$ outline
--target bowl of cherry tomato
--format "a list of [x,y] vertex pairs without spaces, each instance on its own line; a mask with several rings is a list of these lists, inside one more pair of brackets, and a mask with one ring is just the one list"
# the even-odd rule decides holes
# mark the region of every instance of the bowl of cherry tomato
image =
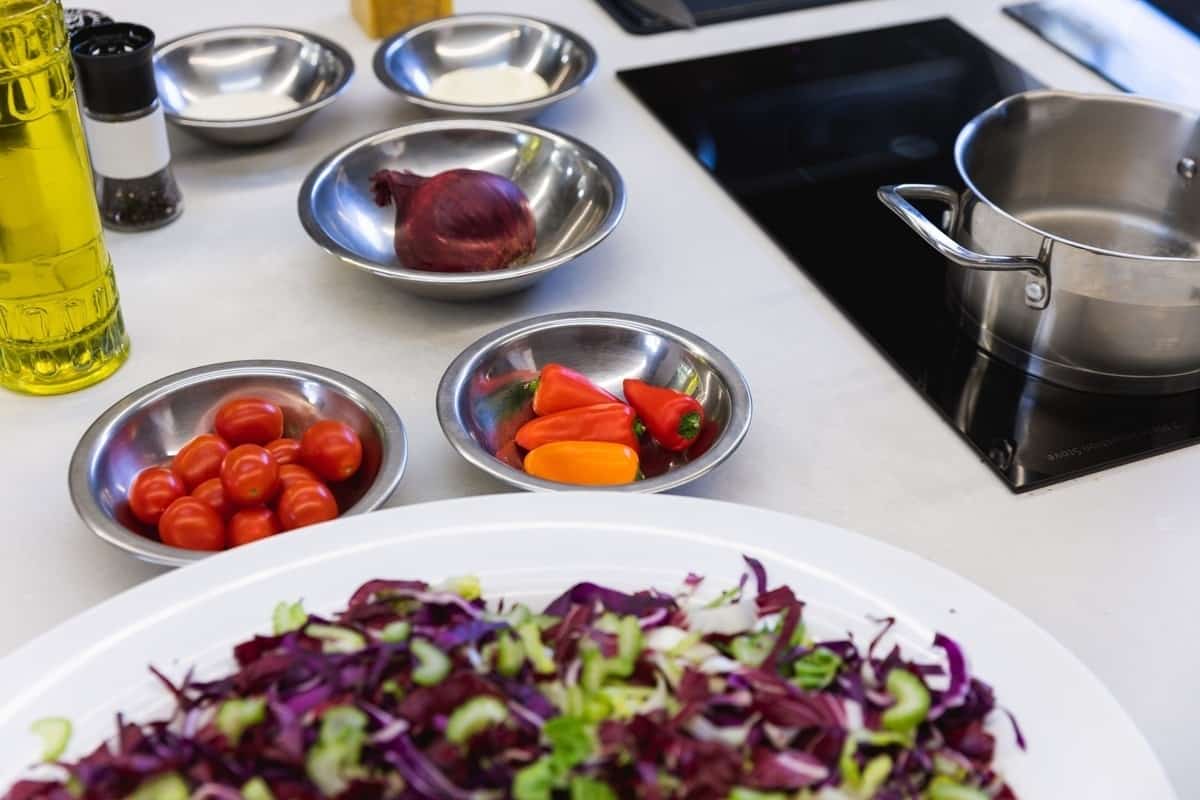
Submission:
[[437,414],[447,440],[468,462],[511,486],[533,491],[592,489],[650,493],[676,489],[713,471],[736,451],[749,430],[753,404],[747,381],[729,357],[707,341],[687,331],[659,321],[627,314],[587,312],[548,315],[509,325],[470,345],[446,370],[437,392]]
[[200,367],[161,379],[134,392],[106,411],[84,434],[72,458],[69,473],[70,496],[81,518],[99,537],[145,561],[166,566],[182,566],[221,551],[344,516],[374,511],[388,501],[398,486],[407,462],[407,444],[403,423],[384,397],[352,377],[320,367],[283,361],[241,361]]

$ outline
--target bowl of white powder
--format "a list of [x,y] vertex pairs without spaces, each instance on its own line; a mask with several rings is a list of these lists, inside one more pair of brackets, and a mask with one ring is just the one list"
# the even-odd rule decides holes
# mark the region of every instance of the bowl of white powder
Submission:
[[531,119],[548,107],[579,92],[594,74],[598,60],[594,49],[581,35],[550,22],[528,17],[491,13],[454,15],[415,25],[382,42],[374,58],[375,73],[383,84],[415,106],[434,116],[493,118],[518,121]]
[[345,49],[324,37],[298,30],[271,27],[245,26],[213,29],[190,34],[162,44],[156,49],[154,62],[157,85],[165,116],[170,122],[202,138],[222,144],[241,145],[264,144],[290,135],[321,109],[334,102],[355,73],[353,60]]

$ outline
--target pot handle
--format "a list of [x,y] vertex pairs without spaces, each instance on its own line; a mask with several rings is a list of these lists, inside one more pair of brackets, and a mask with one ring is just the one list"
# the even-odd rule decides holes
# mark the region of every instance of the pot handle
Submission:
[[1026,306],[1036,309],[1046,309],[1050,298],[1050,284],[1049,275],[1042,259],[1023,256],[998,256],[981,254],[967,248],[957,242],[940,227],[932,222],[911,203],[909,199],[936,201],[948,206],[951,216],[948,228],[954,230],[961,210],[959,193],[946,186],[922,184],[905,184],[880,187],[877,197],[927,243],[950,261],[965,268],[986,271],[1023,271],[1028,275],[1024,293]]

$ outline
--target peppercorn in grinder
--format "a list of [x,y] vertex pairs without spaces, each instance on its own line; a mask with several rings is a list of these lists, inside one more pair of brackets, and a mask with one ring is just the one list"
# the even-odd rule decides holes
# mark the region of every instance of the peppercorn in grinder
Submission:
[[101,216],[105,227],[120,231],[135,232],[159,228],[177,219],[183,210],[182,197],[171,167],[171,156],[162,107],[159,101],[153,66],[154,32],[143,26],[126,23],[96,25],[79,31],[72,40],[72,52],[77,68],[87,138],[94,172]]

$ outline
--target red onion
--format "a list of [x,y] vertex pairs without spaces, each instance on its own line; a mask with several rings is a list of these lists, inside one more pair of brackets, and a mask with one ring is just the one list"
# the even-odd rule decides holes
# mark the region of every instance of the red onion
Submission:
[[394,204],[397,211],[395,250],[401,264],[408,268],[444,272],[472,272],[504,269],[525,260],[534,252],[536,236],[534,219],[527,197],[513,182],[495,174],[469,169],[454,169],[428,178],[409,172],[383,170],[372,176],[372,190],[380,208]]

